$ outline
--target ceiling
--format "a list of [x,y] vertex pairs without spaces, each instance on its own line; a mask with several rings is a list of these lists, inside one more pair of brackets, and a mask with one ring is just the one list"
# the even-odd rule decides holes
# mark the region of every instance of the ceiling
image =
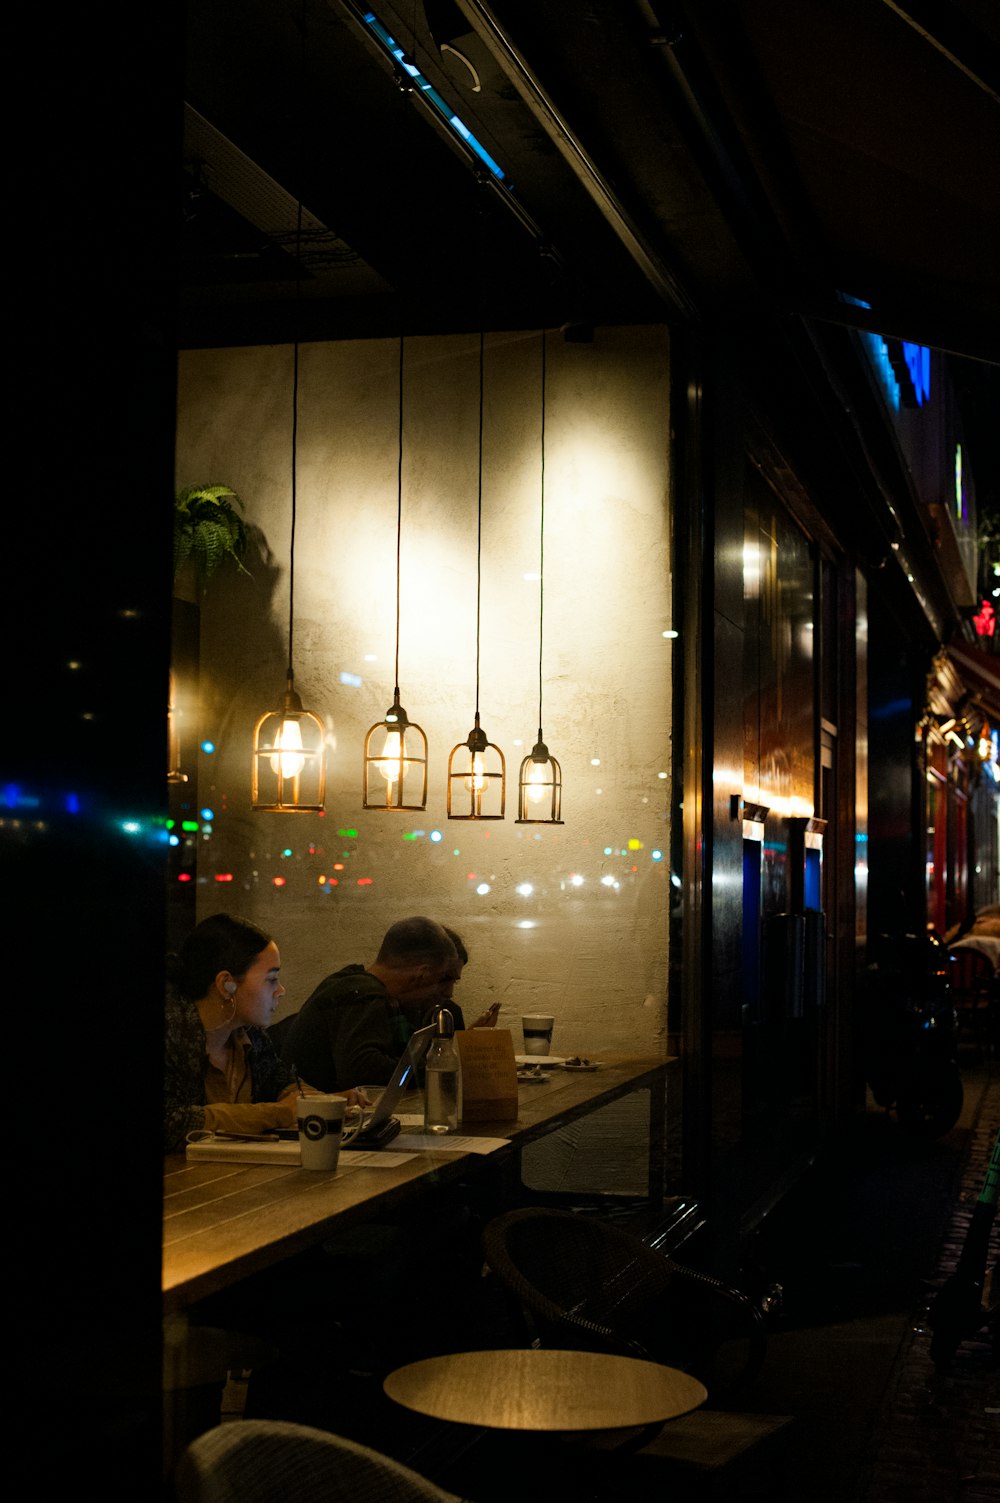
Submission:
[[[865,326],[954,354],[973,452],[990,457],[977,480],[980,497],[998,505],[1000,382],[1000,10],[989,0],[571,0],[376,0],[374,16],[405,56],[393,57],[356,0],[188,0],[186,27],[180,342],[187,347],[492,327],[560,327],[583,339],[592,324],[654,320],[711,327]],[[503,172],[499,179],[445,122],[452,110]]]
[[1000,12],[987,0],[900,0],[703,0],[685,5],[652,0],[375,0],[375,14],[428,84],[476,136],[506,174],[503,186],[449,130],[423,87],[399,90],[407,76],[352,0],[189,0],[185,65],[185,227],[182,248],[183,338],[193,344],[286,328],[294,304],[307,331],[399,326],[400,310],[416,325],[477,327],[487,299],[492,323],[549,312],[566,320],[768,318],[791,312],[832,320],[846,316],[839,292],[871,303],[881,331],[993,361],[1000,361],[1000,65]]

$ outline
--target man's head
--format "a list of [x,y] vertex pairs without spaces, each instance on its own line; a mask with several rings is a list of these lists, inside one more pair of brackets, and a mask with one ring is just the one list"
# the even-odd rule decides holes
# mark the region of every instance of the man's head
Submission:
[[450,1001],[451,990],[461,971],[461,964],[454,943],[442,926],[429,918],[418,916],[399,921],[391,926],[385,935],[375,961],[368,969],[381,980],[391,995],[407,1007],[435,1000]]

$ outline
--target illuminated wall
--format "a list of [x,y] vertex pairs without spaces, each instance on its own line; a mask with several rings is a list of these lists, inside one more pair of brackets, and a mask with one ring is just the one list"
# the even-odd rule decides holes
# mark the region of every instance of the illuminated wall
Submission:
[[592,344],[548,343],[545,506],[544,731],[565,776],[562,828],[515,824],[517,767],[537,733],[539,644],[540,334],[491,333],[486,340],[480,684],[482,726],[508,757],[507,818],[490,824],[448,822],[444,800],[448,754],[472,728],[475,700],[479,335],[406,340],[400,679],[402,704],[428,735],[430,763],[428,806],[420,816],[361,810],[363,738],[391,702],[394,683],[398,341],[384,340],[303,345],[300,354],[294,643],[297,688],[328,726],[328,790],[324,816],[250,812],[251,731],[256,717],[281,699],[287,651],[292,353],[289,346],[184,353],[180,365],[177,484],[226,482],[244,499],[256,541],[249,579],[224,571],[202,603],[199,693],[181,732],[215,747],[198,755],[189,813],[197,826],[197,917],[221,910],[242,913],[273,933],[282,951],[287,1011],[295,1010],[324,975],[349,962],[369,963],[389,922],[425,912],[459,929],[472,958],[457,996],[468,1016],[493,999],[502,1002],[500,1025],[517,1028],[522,1010],[553,1010],[558,1018],[553,1052],[660,1052],[665,1033],[671,653],[668,463],[668,344],[664,329],[599,329]]

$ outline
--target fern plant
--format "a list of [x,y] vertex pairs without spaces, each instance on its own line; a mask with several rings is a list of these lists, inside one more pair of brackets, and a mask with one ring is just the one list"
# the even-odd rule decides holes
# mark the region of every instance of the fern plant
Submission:
[[200,589],[204,590],[219,566],[230,557],[241,572],[250,576],[243,563],[248,543],[247,529],[240,512],[246,508],[235,491],[225,485],[186,486],[175,496],[174,519],[174,579],[188,559],[192,562]]

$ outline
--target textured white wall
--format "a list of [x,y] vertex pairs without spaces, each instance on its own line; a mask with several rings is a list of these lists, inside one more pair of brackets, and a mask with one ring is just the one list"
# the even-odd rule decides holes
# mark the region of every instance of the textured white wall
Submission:
[[538,718],[538,580],[540,473],[540,333],[491,333],[486,339],[480,685],[481,724],[508,757],[507,818],[488,825],[447,821],[445,793],[448,754],[472,727],[475,703],[479,335],[407,339],[402,530],[400,689],[403,704],[429,737],[429,805],[421,816],[361,810],[363,737],[391,703],[394,678],[398,341],[380,340],[305,345],[300,350],[294,664],[302,701],[328,725],[328,784],[325,816],[254,814],[249,808],[252,728],[257,715],[281,702],[287,653],[292,351],[288,346],[184,353],[180,367],[177,485],[224,481],[239,492],[262,547],[250,581],[226,570],[214,581],[203,605],[198,737],[211,736],[217,751],[200,758],[196,801],[216,814],[200,852],[198,917],[220,910],[242,913],[273,933],[282,951],[287,1011],[296,1009],[323,975],[349,962],[370,963],[387,924],[410,913],[428,913],[463,933],[472,958],[458,995],[468,1017],[495,998],[520,1050],[520,1012],[543,1009],[557,1014],[554,1053],[660,1052],[665,1034],[670,766],[671,607],[668,493],[668,343],[663,328],[599,329],[591,345],[548,337],[543,718],[546,741],[563,766],[563,827],[516,825],[517,766],[535,740]]

